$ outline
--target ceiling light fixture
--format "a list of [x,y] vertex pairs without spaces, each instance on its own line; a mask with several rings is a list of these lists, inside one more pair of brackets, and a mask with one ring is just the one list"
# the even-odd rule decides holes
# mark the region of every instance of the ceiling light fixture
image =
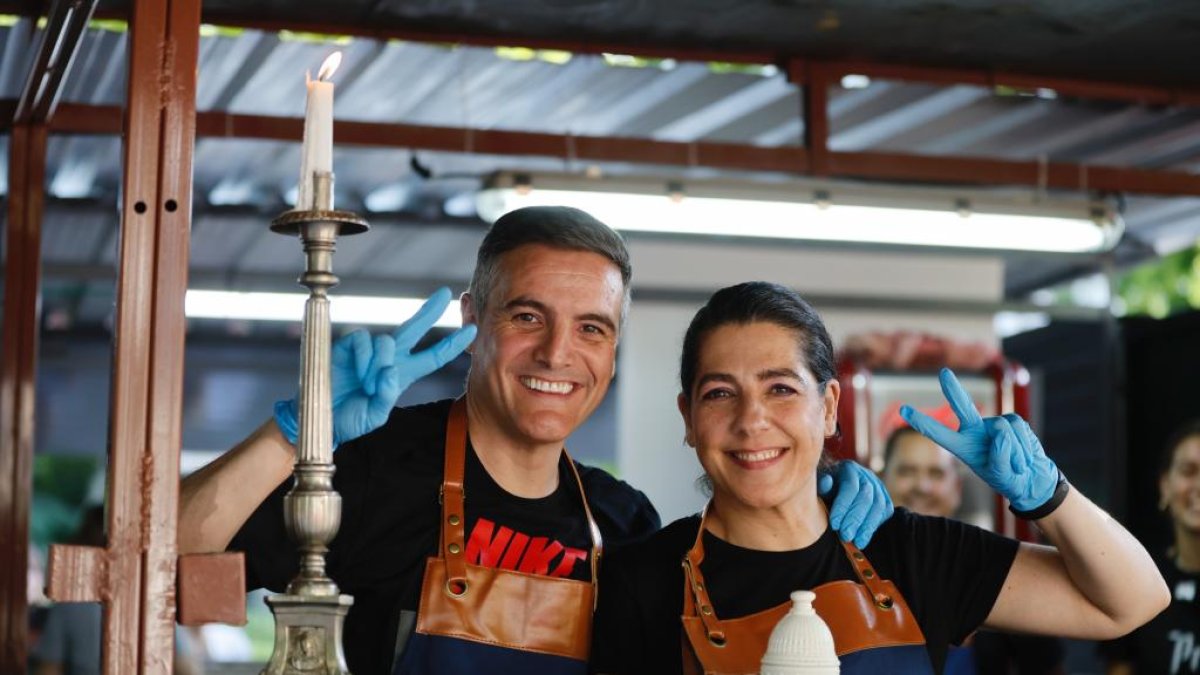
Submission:
[[[185,315],[189,318],[201,318],[299,322],[303,316],[307,293],[249,292],[188,289],[185,296]],[[333,323],[364,325],[398,325],[417,311],[425,300],[417,298],[333,295],[330,299],[330,317]],[[452,301],[447,309],[434,325],[454,329],[462,325],[458,301]]]
[[1009,193],[809,181],[772,184],[702,181],[674,182],[669,190],[667,180],[501,172],[491,175],[475,200],[480,217],[490,222],[519,207],[539,205],[576,206],[621,231],[919,247],[1059,253],[1095,253],[1113,248],[1125,228],[1114,204],[1106,200],[1052,198],[1031,193]]

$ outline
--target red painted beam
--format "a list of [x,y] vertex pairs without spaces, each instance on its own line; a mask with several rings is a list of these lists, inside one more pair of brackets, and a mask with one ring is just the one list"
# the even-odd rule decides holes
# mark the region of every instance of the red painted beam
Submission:
[[830,174],[838,176],[890,180],[958,184],[999,185],[1018,185],[1073,190],[1091,190],[1159,195],[1200,196],[1200,174],[1158,170],[1096,166],[1051,162],[997,160],[983,158],[926,156],[899,153],[851,152],[830,152]]
[[0,361],[0,673],[25,672],[27,641],[27,584],[29,520],[30,515],[37,352],[39,320],[41,218],[43,212],[47,131],[43,125],[19,125],[13,129],[10,141],[8,210],[5,247],[6,255],[2,357]]
[[[707,142],[689,143],[622,137],[571,136],[547,133],[472,129],[401,124],[343,121],[335,122],[335,138],[338,145],[409,148],[480,154],[559,157],[565,159],[663,164],[749,170],[800,173],[807,171],[806,152],[800,147],[765,147],[740,144]],[[196,117],[197,135],[207,137],[299,141],[302,135],[303,119],[200,111]],[[61,133],[109,134],[119,133],[119,108],[63,103],[52,122],[52,130]]]
[[[987,88],[1006,87],[1022,90],[1051,89],[1059,95],[1092,100],[1118,101],[1146,105],[1200,106],[1200,89],[1176,88],[1125,82],[1110,82],[981,69],[934,68],[900,64],[888,64],[866,61],[843,61],[833,60],[823,64],[832,79],[836,80],[847,74],[861,74],[876,79],[927,83],[942,85],[973,85]],[[812,63],[801,59],[798,64]]]
[[[619,137],[586,137],[555,134],[380,123],[337,121],[334,135],[340,145],[407,148],[495,155],[544,156],[585,161],[609,161],[804,174],[813,171],[811,151],[795,146],[766,147],[727,143],[683,143]],[[933,156],[896,153],[827,151],[825,158],[827,175],[835,177],[955,184],[1010,185],[1175,196],[1200,196],[1200,175],[1185,172],[982,158]],[[303,119],[204,112],[196,114],[198,136],[299,141]],[[63,133],[119,133],[118,108],[63,104],[52,122],[52,131]]]

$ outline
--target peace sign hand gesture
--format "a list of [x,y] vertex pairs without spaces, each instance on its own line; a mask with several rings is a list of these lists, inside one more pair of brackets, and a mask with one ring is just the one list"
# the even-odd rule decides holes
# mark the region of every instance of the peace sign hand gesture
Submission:
[[[372,335],[360,329],[343,336],[333,344],[331,356],[331,389],[334,446],[374,431],[386,422],[400,395],[416,381],[454,360],[469,345],[476,335],[476,326],[467,324],[426,349],[416,352],[412,351],[445,311],[452,298],[449,288],[440,288],[414,314],[391,334]],[[296,444],[298,432],[298,397],[277,402],[274,411],[277,424],[289,441]]]
[[900,414],[914,429],[955,455],[991,487],[1010,501],[1014,510],[1021,512],[1034,512],[1054,498],[1060,479],[1060,473],[1056,465],[1045,453],[1038,439],[1024,419],[1015,414],[983,418],[951,370],[944,367],[939,374],[942,391],[960,423],[958,431],[954,431],[908,405],[901,407]]

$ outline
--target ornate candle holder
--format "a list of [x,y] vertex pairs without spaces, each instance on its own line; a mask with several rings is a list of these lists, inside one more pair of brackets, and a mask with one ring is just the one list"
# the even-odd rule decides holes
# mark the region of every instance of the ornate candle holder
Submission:
[[306,270],[298,281],[311,291],[306,303],[303,326],[297,459],[294,470],[295,485],[284,499],[284,523],[300,554],[300,569],[283,594],[266,598],[275,618],[276,633],[272,657],[263,671],[263,675],[348,674],[342,647],[342,624],[354,598],[340,593],[338,587],[325,573],[325,554],[339,527],[341,514],[341,496],[333,489],[331,372],[330,363],[331,339],[328,290],[339,282],[332,272],[332,260],[337,236],[362,233],[369,229],[366,221],[354,213],[333,210],[333,173],[317,172],[313,178],[314,208],[284,212],[271,223],[272,232],[300,237],[306,257]]

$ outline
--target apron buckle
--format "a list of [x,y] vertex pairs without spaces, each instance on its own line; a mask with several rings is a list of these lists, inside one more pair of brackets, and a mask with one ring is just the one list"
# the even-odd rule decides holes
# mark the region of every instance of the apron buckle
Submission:
[[454,578],[446,580],[445,591],[448,596],[455,598],[460,598],[466,595],[469,587],[467,580],[462,578]]

